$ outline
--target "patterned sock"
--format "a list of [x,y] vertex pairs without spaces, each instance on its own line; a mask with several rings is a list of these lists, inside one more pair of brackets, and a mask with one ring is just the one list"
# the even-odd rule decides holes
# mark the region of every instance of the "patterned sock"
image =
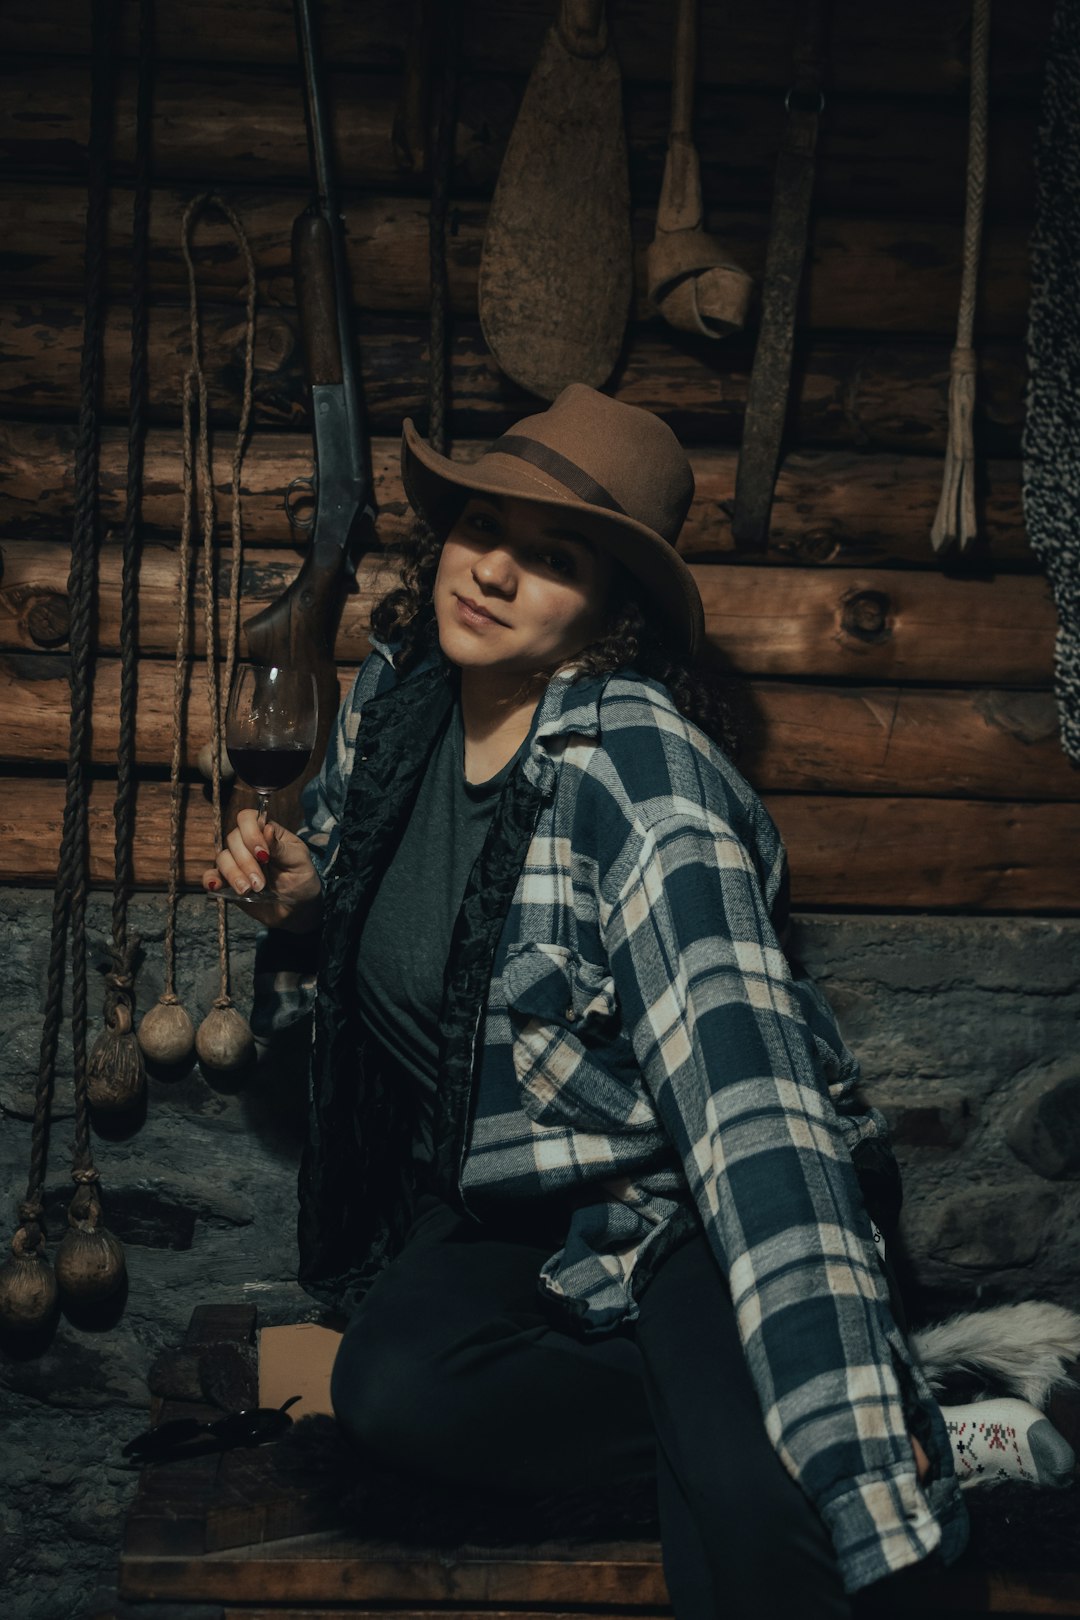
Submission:
[[1019,1479],[1036,1486],[1065,1489],[1072,1481],[1077,1458],[1070,1444],[1037,1407],[1017,1398],[1005,1397],[959,1406],[941,1406],[952,1444],[955,1468],[962,1487],[993,1485]]

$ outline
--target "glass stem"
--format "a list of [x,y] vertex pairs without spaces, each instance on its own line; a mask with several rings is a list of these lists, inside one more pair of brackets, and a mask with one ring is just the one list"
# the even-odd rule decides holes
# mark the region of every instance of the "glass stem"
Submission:
[[260,827],[264,826],[269,816],[270,792],[262,790],[257,790],[257,807],[258,823]]

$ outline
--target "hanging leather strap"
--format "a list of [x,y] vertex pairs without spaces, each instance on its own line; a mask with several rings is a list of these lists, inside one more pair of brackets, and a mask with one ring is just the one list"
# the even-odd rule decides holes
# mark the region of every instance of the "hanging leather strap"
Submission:
[[797,302],[806,250],[818,123],[825,103],[822,88],[826,58],[828,0],[808,0],[800,42],[796,46],[793,82],[785,97],[786,123],[778,157],[763,288],[761,321],[750,382],[736,480],[732,532],[738,549],[763,550],[767,546],[769,522],[788,400]]

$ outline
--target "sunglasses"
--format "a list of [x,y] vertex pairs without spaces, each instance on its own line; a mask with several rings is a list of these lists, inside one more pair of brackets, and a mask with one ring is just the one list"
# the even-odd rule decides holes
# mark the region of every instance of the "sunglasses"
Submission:
[[170,1420],[135,1437],[124,1445],[121,1453],[138,1465],[161,1460],[201,1455],[243,1447],[255,1447],[276,1438],[293,1424],[288,1409],[302,1398],[298,1395],[288,1399],[278,1409],[256,1408],[229,1413],[217,1420],[205,1421],[188,1418]]

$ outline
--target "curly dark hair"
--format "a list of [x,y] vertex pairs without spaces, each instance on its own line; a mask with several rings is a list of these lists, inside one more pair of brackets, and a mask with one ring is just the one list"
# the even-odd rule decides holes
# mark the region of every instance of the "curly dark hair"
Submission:
[[[700,661],[681,658],[648,613],[641,590],[625,569],[617,565],[613,573],[612,595],[606,632],[577,655],[578,679],[630,668],[665,685],[680,712],[697,725],[734,761],[740,751],[740,731],[731,709]],[[405,672],[438,646],[438,631],[433,602],[434,584],[445,537],[418,516],[402,547],[401,583],[374,604],[370,618],[371,631],[384,641],[397,643],[394,666]]]

